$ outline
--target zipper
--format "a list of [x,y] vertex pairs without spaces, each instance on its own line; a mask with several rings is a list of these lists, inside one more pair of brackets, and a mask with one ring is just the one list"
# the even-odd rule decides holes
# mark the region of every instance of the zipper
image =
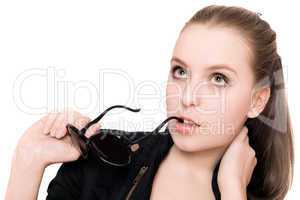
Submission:
[[142,177],[144,175],[148,168],[148,166],[144,166],[142,167],[141,167],[138,173],[133,182],[133,183],[132,187],[131,187],[129,192],[126,197],[126,200],[129,200],[134,190],[138,184]]

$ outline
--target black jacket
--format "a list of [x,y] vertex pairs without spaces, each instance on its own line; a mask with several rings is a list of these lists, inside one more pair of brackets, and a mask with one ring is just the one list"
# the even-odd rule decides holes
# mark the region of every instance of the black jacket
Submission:
[[[167,127],[164,132],[160,132],[160,134],[152,135],[140,143],[140,148],[137,154],[134,155],[131,164],[125,167],[117,167],[109,166],[105,163],[101,163],[94,158],[92,154],[85,160],[81,158],[72,162],[63,163],[60,167],[56,175],[51,181],[47,190],[48,194],[46,200],[123,200],[127,199],[134,200],[145,200],[150,199],[150,195],[152,187],[153,180],[161,161],[165,157],[173,143],[168,127]],[[212,187],[216,200],[220,199],[220,194],[217,183],[217,174],[219,166],[219,162],[213,173],[212,182]],[[136,139],[146,133],[152,133],[150,132],[129,132],[132,139]]]

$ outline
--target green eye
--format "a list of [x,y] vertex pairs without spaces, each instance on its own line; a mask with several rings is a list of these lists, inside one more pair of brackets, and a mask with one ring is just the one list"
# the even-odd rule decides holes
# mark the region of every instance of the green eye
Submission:
[[220,86],[224,86],[228,84],[229,83],[229,79],[224,75],[221,73],[214,73],[213,76],[213,81],[216,85]]
[[176,65],[172,68],[172,72],[173,78],[186,78],[181,76],[186,76],[186,70],[183,68],[177,65]]

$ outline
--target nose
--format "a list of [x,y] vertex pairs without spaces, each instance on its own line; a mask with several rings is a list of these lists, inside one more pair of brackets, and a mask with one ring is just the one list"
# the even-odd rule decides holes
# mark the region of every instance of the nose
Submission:
[[195,106],[199,106],[200,100],[200,93],[202,92],[199,93],[202,83],[201,81],[193,80],[191,79],[187,81],[183,89],[183,91],[181,99],[182,104],[186,107]]

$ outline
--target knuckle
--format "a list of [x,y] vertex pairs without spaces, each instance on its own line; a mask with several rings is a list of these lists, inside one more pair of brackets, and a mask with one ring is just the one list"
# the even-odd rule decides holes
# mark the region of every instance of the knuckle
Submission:
[[55,130],[51,130],[50,133],[51,136],[54,137],[55,137],[56,131]]
[[66,128],[64,124],[65,123],[61,124],[61,125],[57,130],[57,134],[61,136],[64,136],[66,133]]
[[59,134],[56,134],[54,137],[57,139],[61,139],[63,137]]
[[256,156],[254,159],[254,166],[256,166],[258,162]]
[[56,138],[60,139],[61,138],[65,136],[66,134],[66,132],[62,130],[61,130],[56,134]]
[[251,155],[256,156],[256,153],[254,149],[252,147],[250,150]]

